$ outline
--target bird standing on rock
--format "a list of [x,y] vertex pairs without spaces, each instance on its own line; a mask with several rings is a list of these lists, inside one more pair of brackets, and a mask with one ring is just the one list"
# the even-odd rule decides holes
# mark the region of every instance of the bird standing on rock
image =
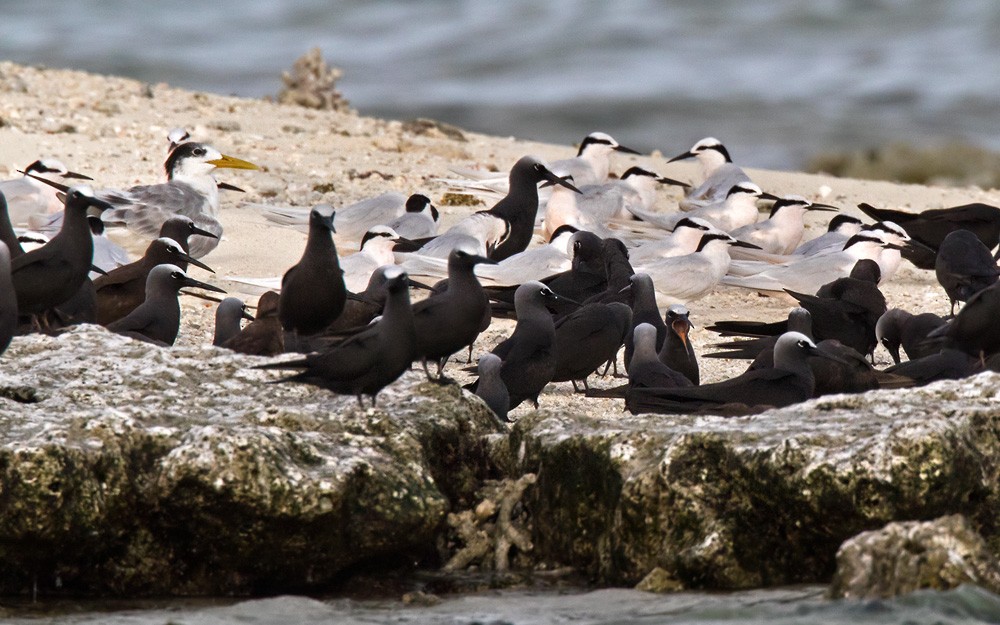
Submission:
[[11,269],[20,315],[40,315],[72,298],[88,278],[93,259],[93,242],[87,219],[87,211],[91,208],[102,210],[108,208],[108,204],[96,197],[90,187],[81,186],[68,189],[66,197],[65,218],[61,229],[48,243],[39,248],[23,254],[12,260]]
[[257,367],[263,369],[302,369],[302,371],[278,382],[297,381],[325,388],[335,393],[356,395],[359,405],[364,406],[363,395],[370,395],[374,407],[377,395],[383,388],[397,379],[410,367],[416,352],[416,337],[408,288],[408,275],[397,266],[386,269],[388,296],[381,319],[362,331],[349,337],[324,352],[311,354],[300,360],[279,362]]
[[279,318],[285,330],[303,335],[317,334],[335,320],[343,312],[347,292],[335,245],[333,240],[335,211],[328,205],[318,205],[311,211],[308,238],[303,255],[298,263],[286,271],[282,279],[279,309]]

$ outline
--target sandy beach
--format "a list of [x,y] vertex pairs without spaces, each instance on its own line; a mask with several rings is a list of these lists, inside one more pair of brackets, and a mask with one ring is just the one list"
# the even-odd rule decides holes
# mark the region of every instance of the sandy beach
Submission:
[[[324,201],[338,207],[386,191],[427,194],[442,210],[444,227],[476,208],[440,206],[448,186],[436,179],[450,176],[450,167],[506,170],[522,155],[533,154],[551,160],[573,156],[574,146],[536,143],[519,138],[447,133],[431,124],[422,125],[181,90],[162,84],[150,85],[127,79],[0,63],[0,179],[16,176],[15,170],[44,155],[62,159],[71,169],[93,176],[95,187],[125,187],[162,181],[169,129],[185,126],[196,139],[210,143],[225,153],[260,164],[261,171],[221,170],[219,178],[245,189],[247,194],[223,193],[221,217],[225,232],[221,245],[204,260],[216,270],[216,276],[195,269],[193,275],[238,293],[239,286],[225,280],[225,276],[278,276],[300,256],[305,238],[301,232],[268,224],[249,202],[307,207]],[[976,202],[1000,204],[1000,191],[975,188],[928,187],[846,179],[791,172],[749,170],[751,177],[766,191],[777,194],[794,193],[838,206],[859,217],[858,202],[915,211]],[[717,337],[702,328],[716,321],[736,318],[775,319],[784,316],[789,304],[737,289],[722,288],[691,305],[695,344],[700,352]],[[905,262],[895,278],[883,288],[890,306],[947,314],[949,302],[931,272],[920,271]],[[657,137],[661,152],[646,156],[617,155],[611,169],[618,174],[634,164],[680,180],[695,180],[698,168],[689,162],[666,164],[666,157],[686,150],[698,137]],[[187,297],[179,342],[189,345],[211,341],[213,307]],[[745,363],[702,359],[702,381],[715,381],[742,370]],[[513,326],[497,322],[477,346],[477,350],[488,349]],[[674,211],[680,192],[663,186],[656,209]],[[110,235],[138,256],[147,243],[113,231]],[[569,396],[569,384],[559,384],[541,398],[545,408],[547,395]],[[812,237],[826,228],[820,217],[809,216]],[[754,146],[731,145],[736,161]],[[878,365],[888,364],[888,354],[880,350],[875,353]],[[337,240],[342,254],[354,250],[350,242]],[[614,133],[615,128],[580,128],[580,138],[594,129]]]

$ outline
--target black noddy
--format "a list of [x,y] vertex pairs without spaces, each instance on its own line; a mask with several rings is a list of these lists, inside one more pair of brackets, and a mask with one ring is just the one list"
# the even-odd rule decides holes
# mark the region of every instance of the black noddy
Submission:
[[647,323],[640,323],[633,331],[635,348],[630,368],[628,372],[628,389],[647,388],[676,388],[693,386],[692,382],[686,375],[664,363],[658,356],[655,345],[657,331],[655,327]]
[[936,339],[940,347],[958,349],[979,359],[982,364],[987,357],[1000,351],[1000,334],[995,325],[1000,317],[1000,283],[995,283],[973,295],[950,323],[932,332],[927,340]]
[[947,323],[945,319],[933,313],[923,313],[915,315],[898,308],[892,308],[880,317],[876,325],[876,337],[878,341],[890,354],[895,365],[899,365],[901,361],[900,352],[901,347],[909,360],[914,360],[939,352],[939,347],[926,344],[926,339],[930,333]]
[[625,408],[634,413],[647,412],[675,413],[698,412],[713,412],[728,413],[730,404],[738,404],[747,408],[743,412],[755,412],[767,407],[782,407],[805,401],[812,397],[815,385],[815,379],[807,360],[810,355],[830,356],[818,350],[816,344],[805,335],[795,332],[785,332],[777,341],[774,348],[774,368],[751,370],[726,381],[689,388],[663,388],[633,389]]
[[0,240],[0,355],[6,350],[17,330],[18,322],[17,300],[11,275],[11,262],[10,255],[7,245]]
[[[181,215],[176,215],[164,221],[160,228],[158,237],[165,237],[173,240],[180,244],[181,247],[186,254],[190,254],[190,237],[196,235],[211,238],[218,238],[217,235],[199,227],[195,223],[191,218]],[[187,271],[187,263],[181,259],[180,262],[173,262],[183,270]]]
[[8,250],[8,256],[12,259],[24,253],[10,219],[6,197],[0,191],[0,242],[4,243]]
[[659,360],[672,369],[682,374],[694,385],[698,385],[700,381],[699,367],[694,349],[689,337],[690,331],[693,327],[689,318],[690,312],[684,305],[674,304],[668,308],[664,319],[667,330],[661,347],[658,353]]
[[241,299],[234,297],[227,297],[220,302],[216,309],[213,345],[221,346],[239,335],[242,331],[241,322],[244,318],[252,322],[255,318],[249,313],[247,305]]
[[620,302],[613,302],[608,304],[600,303],[587,304],[560,319],[555,325],[555,343],[556,365],[552,381],[557,382],[571,381],[575,391],[580,391],[576,382],[581,381],[584,392],[589,388],[587,378],[602,365],[615,358],[631,328],[632,311],[630,307]]
[[980,359],[957,349],[946,348],[939,351],[906,361],[887,368],[884,372],[905,377],[913,381],[914,385],[920,386],[941,380],[952,380],[966,378],[983,370]]
[[954,316],[956,302],[966,302],[973,295],[997,282],[1000,277],[1000,271],[990,251],[974,233],[963,229],[951,232],[943,240],[939,246],[934,266],[936,277],[948,296],[951,307],[950,315]]
[[97,301],[96,322],[101,325],[107,325],[126,316],[140,305],[145,299],[147,292],[147,279],[150,272],[154,267],[165,264],[175,266],[184,272],[187,265],[191,264],[214,273],[210,267],[188,255],[177,241],[163,236],[150,242],[141,258],[129,264],[117,268],[94,280]]
[[1000,208],[980,203],[975,203],[948,208],[927,210],[920,213],[911,213],[903,211],[877,208],[868,204],[862,203],[857,207],[868,216],[879,221],[891,221],[902,227],[910,237],[921,245],[905,247],[902,251],[903,256],[919,268],[931,270],[935,268],[935,254],[946,236],[951,232],[962,229],[970,231],[990,250],[995,249],[1000,241]]
[[510,396],[500,374],[502,365],[501,359],[493,353],[487,353],[480,356],[478,363],[478,382],[475,394],[480,397],[501,421],[509,422],[508,414],[510,406]]
[[[813,339],[811,315],[805,308],[797,307],[790,310],[785,321],[768,323],[764,322],[744,322],[746,331],[740,334],[750,338],[714,344],[712,347],[725,350],[708,354],[704,357],[713,358],[748,359],[753,361],[748,369],[773,368],[773,347],[783,332],[799,332]],[[717,325],[737,322],[721,322],[708,329],[719,332],[724,336],[734,336],[737,332],[720,330]]]
[[537,409],[539,395],[555,374],[556,361],[554,320],[546,307],[560,298],[542,282],[530,281],[519,286],[515,296],[517,322],[511,336],[490,350],[503,361],[501,375],[510,395],[510,409],[514,409],[524,401],[530,399]]
[[446,289],[413,305],[413,316],[416,334],[416,357],[420,359],[427,377],[432,378],[427,366],[427,360],[437,363],[437,379],[442,380],[444,365],[453,354],[471,345],[481,332],[484,318],[489,319],[489,303],[474,271],[476,265],[482,263],[497,264],[488,258],[478,255],[474,246],[462,243],[450,252],[448,260],[448,280]]
[[180,289],[186,287],[195,287],[225,294],[223,289],[190,278],[176,265],[164,264],[153,268],[149,273],[146,284],[146,297],[142,304],[123,318],[107,325],[108,330],[161,345],[173,345],[179,332],[180,322],[180,308],[178,297]]
[[[633,316],[633,328],[641,323],[648,323],[657,329],[657,335],[656,352],[661,349],[666,336],[666,325],[659,312],[655,297],[655,290],[652,278],[646,273],[636,273],[631,277],[629,291],[631,292]],[[624,363],[626,371],[628,371],[634,347],[631,334],[626,338],[624,356]]]
[[103,210],[111,205],[95,197],[89,186],[80,186],[67,189],[65,215],[60,231],[47,243],[41,247],[21,255],[11,261],[12,278],[17,296],[19,314],[36,316],[65,302],[76,294],[87,279],[92,266],[93,242],[87,219],[88,207]]
[[277,382],[294,381],[315,385],[339,394],[355,395],[360,405],[364,408],[363,395],[371,396],[373,408],[378,393],[402,375],[410,366],[414,359],[416,340],[406,272],[397,267],[386,269],[388,296],[381,319],[362,331],[349,337],[326,351],[307,355],[304,359],[274,363],[257,367],[263,369],[303,369],[298,373]]
[[260,296],[257,304],[256,317],[235,336],[223,342],[221,346],[243,354],[265,356],[275,356],[284,352],[284,333],[277,315],[280,296],[276,291],[268,291]]
[[490,258],[498,262],[526,249],[531,242],[538,209],[538,182],[547,182],[561,185],[579,193],[578,189],[571,184],[555,175],[540,159],[532,156],[525,156],[518,160],[509,172],[509,193],[487,212],[497,218],[505,220],[510,225],[510,235],[491,251]]
[[319,205],[310,211],[309,232],[305,250],[299,262],[288,270],[283,276],[279,312],[279,318],[285,330],[304,335],[317,334],[339,317],[344,308],[347,292],[333,239],[335,210],[329,205]]

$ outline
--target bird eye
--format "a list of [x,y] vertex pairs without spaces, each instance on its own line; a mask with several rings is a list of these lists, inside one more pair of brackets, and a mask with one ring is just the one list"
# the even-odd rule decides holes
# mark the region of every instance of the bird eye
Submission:
[[798,342],[798,346],[801,348],[805,349],[811,346],[809,344],[807,341],[802,340]]
[[193,150],[193,154],[200,157],[206,155],[207,151],[203,148],[200,147]]
[[171,277],[178,280],[183,278],[184,276],[185,275],[180,272],[171,272]]
[[535,170],[540,172],[543,170],[543,166],[539,163],[535,163],[534,166],[533,166]]

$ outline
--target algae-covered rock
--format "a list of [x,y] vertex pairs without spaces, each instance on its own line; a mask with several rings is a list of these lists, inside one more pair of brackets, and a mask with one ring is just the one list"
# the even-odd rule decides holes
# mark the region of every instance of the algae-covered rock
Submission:
[[999,375],[984,374],[971,380],[934,385],[925,389],[832,397],[760,415],[740,418],[655,415],[573,415],[539,412],[517,422],[509,439],[492,450],[497,462],[510,473],[533,472],[539,477],[527,503],[532,518],[534,553],[540,560],[577,567],[604,584],[634,584],[657,566],[686,587],[732,589],[830,580],[837,549],[846,538],[898,519],[927,519],[963,512],[990,538],[995,539],[1000,460]]
[[425,383],[422,375],[409,374],[379,395],[380,407],[362,411],[353,398],[298,384],[265,384],[277,376],[250,368],[261,361],[214,348],[161,349],[86,326],[55,338],[37,336],[17,338],[3,358],[0,389],[34,389],[32,404],[0,396],[0,594],[18,593],[37,583],[41,590],[58,587],[75,592],[173,594],[272,592],[323,585],[352,565],[378,558],[430,552],[452,500],[470,500],[487,466],[479,440],[498,429],[494,416],[481,403],[458,390]]
[[979,585],[994,593],[1000,592],[1000,563],[981,536],[962,515],[951,515],[927,522],[910,522],[890,523],[881,529],[863,533],[846,541],[837,553],[837,570],[830,588],[830,595],[835,598],[889,598],[922,589],[948,590],[967,583]]

